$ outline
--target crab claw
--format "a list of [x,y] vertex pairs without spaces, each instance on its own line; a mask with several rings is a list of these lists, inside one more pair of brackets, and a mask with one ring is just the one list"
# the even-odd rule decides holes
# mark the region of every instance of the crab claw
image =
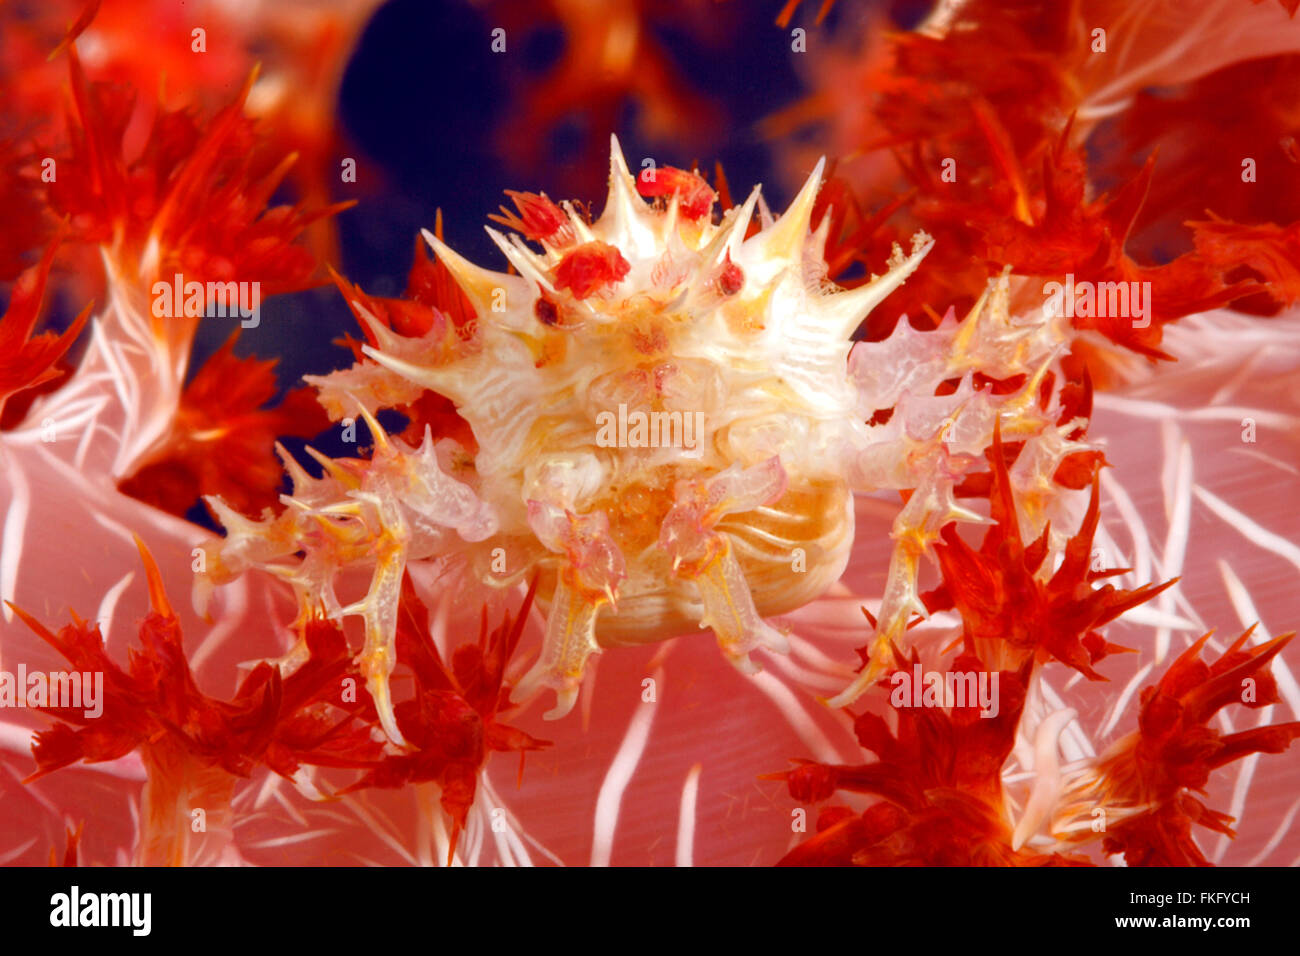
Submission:
[[528,503],[528,521],[539,541],[550,551],[564,555],[567,560],[566,569],[571,572],[572,582],[577,590],[604,595],[611,604],[615,601],[619,583],[627,577],[625,561],[610,533],[608,516],[603,512],[579,515],[551,504],[530,499]]

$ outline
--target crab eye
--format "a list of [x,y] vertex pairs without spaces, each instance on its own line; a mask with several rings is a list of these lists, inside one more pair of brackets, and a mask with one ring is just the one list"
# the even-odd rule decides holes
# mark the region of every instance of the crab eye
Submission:
[[743,285],[744,279],[743,269],[731,261],[728,254],[727,261],[718,278],[718,287],[724,296],[731,296],[740,290]]
[[559,323],[559,314],[558,309],[555,303],[543,295],[538,298],[535,307],[535,312],[536,316],[541,323],[549,327],[556,327]]

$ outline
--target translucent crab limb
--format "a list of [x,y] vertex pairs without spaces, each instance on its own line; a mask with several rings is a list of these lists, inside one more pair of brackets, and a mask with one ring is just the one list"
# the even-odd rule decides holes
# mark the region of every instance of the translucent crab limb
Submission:
[[782,654],[789,653],[788,643],[782,634],[761,618],[754,604],[748,584],[725,535],[718,535],[722,540],[721,550],[693,577],[704,605],[704,613],[700,622],[701,627],[712,627],[722,653],[742,673],[751,675],[761,671],[761,666],[749,659],[750,652],[761,647]]
[[531,499],[528,503],[528,521],[539,541],[549,550],[565,555],[568,560],[565,570],[576,590],[603,595],[610,604],[616,606],[618,584],[627,577],[623,555],[610,534],[608,516],[602,511],[582,515]]
[[[452,528],[464,541],[475,542],[485,540],[497,532],[499,525],[494,509],[479,498],[471,488],[442,471],[438,463],[430,427],[426,425],[422,445],[412,453],[399,453],[393,456],[394,464],[391,487],[400,498],[416,529],[433,542],[441,537],[441,529]],[[374,435],[382,434],[376,421],[370,426]],[[374,421],[363,411],[369,423]]]
[[[787,477],[777,455],[759,464],[745,469],[735,464],[709,479],[679,481],[674,490],[674,504],[662,523],[659,545],[674,557],[674,570],[680,573],[682,563],[692,563],[701,568],[724,543],[722,535],[713,531],[714,526],[726,514],[748,511],[779,499],[786,489]],[[687,576],[694,576],[688,569]]]
[[396,662],[395,636],[402,577],[405,569],[405,549],[399,546],[387,549],[378,562],[368,594],[363,601],[343,610],[349,612],[361,611],[365,627],[365,645],[358,659],[359,667],[367,682],[367,688],[373,700],[382,726],[389,739],[398,746],[407,745],[395,719],[389,679]]
[[375,555],[376,564],[366,596],[354,604],[337,609],[337,616],[357,614],[363,618],[365,631],[365,643],[357,661],[375,705],[382,728],[393,743],[401,747],[407,745],[396,723],[388,677],[396,664],[396,626],[402,579],[410,549],[411,530],[401,513],[399,504],[389,496],[357,492],[350,499],[316,511],[318,516],[329,514],[363,516],[368,513],[375,521],[374,537],[363,533],[354,544]]
[[604,595],[585,595],[572,587],[567,574],[561,573],[548,618],[542,651],[538,660],[516,687],[512,697],[517,701],[528,699],[539,690],[546,688],[556,691],[556,706],[543,715],[546,720],[560,719],[568,714],[576,702],[587,659],[601,650],[595,638],[595,624],[600,608],[608,601]]
[[704,607],[700,627],[712,627],[724,656],[743,673],[752,674],[762,669],[748,657],[752,650],[762,647],[781,653],[789,652],[785,638],[758,614],[747,582],[726,534],[713,529],[725,514],[748,511],[776,501],[785,493],[787,478],[777,456],[743,470],[736,464],[708,480],[679,482],[675,490],[675,502],[662,524],[658,545],[672,557],[674,574],[695,581]]
[[839,695],[826,701],[830,707],[848,707],[882,676],[887,666],[886,650],[891,644],[906,647],[905,634],[912,613],[929,617],[916,589],[920,559],[938,538],[940,530],[949,522],[960,521],[987,524],[987,519],[958,505],[953,495],[952,478],[945,476],[930,477],[914,492],[896,519],[891,535],[895,541],[869,663]]
[[574,706],[588,657],[600,651],[594,632],[599,610],[606,604],[616,608],[618,584],[627,577],[623,555],[611,537],[607,515],[603,511],[581,516],[551,504],[532,500],[528,502],[528,521],[538,539],[547,549],[566,556],[548,618],[542,652],[537,662],[515,688],[515,700],[524,700],[543,687],[556,691],[557,706],[544,715],[545,719],[554,720],[565,716]]
[[[435,557],[447,548],[452,531],[466,541],[482,541],[496,532],[499,523],[494,510],[469,487],[440,470],[430,428],[418,449],[391,438],[363,405],[359,407],[376,444],[371,460],[333,459],[307,448],[325,471],[321,479],[313,479],[281,447],[280,451],[293,482],[293,494],[281,497],[287,508],[283,515],[255,520],[245,518],[215,498],[208,499],[229,534],[206,545],[213,583],[223,583],[257,566],[287,581],[298,595],[301,622],[321,614],[336,619],[350,614],[363,617],[366,644],[358,659],[385,733],[395,745],[405,745],[395,717],[388,679],[395,664],[395,633],[401,582],[407,562]],[[365,598],[341,608],[334,592],[334,579],[343,569],[373,563],[371,583]]]

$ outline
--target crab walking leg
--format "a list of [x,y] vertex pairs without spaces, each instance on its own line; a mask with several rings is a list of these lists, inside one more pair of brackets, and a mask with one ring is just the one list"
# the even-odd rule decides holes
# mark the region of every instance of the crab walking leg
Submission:
[[709,479],[679,481],[674,490],[675,501],[661,527],[659,546],[672,557],[674,574],[695,582],[704,606],[700,626],[713,628],[723,654],[741,671],[750,675],[762,669],[749,658],[749,653],[760,646],[785,654],[789,647],[784,637],[758,614],[747,582],[726,534],[713,529],[726,514],[748,511],[779,500],[785,491],[788,480],[777,456],[744,470],[737,464]]
[[392,504],[375,496],[362,496],[372,501],[379,513],[381,532],[373,544],[377,561],[368,592],[362,600],[339,611],[340,615],[361,614],[365,629],[365,644],[358,661],[383,729],[391,741],[398,746],[407,746],[397,725],[391,693],[389,679],[396,662],[396,629],[402,579],[405,570],[410,534],[405,522]]
[[543,716],[550,721],[565,716],[574,706],[588,657],[601,651],[595,637],[595,624],[601,608],[607,604],[616,610],[617,588],[627,574],[623,555],[610,534],[608,518],[604,512],[579,515],[553,504],[532,500],[528,501],[528,520],[535,534],[547,549],[565,556],[549,615],[542,652],[538,660],[517,686],[514,697],[522,701],[541,688],[555,689],[558,704]]
[[939,538],[941,529],[950,522],[958,521],[988,525],[989,519],[959,505],[954,497],[952,477],[940,475],[926,479],[912,495],[895,520],[891,535],[895,542],[891,558],[875,636],[871,644],[869,662],[842,692],[826,702],[834,708],[847,707],[855,701],[887,671],[892,655],[891,646],[905,646],[904,637],[913,614],[929,617],[917,588],[920,560]]
[[850,706],[886,672],[891,658],[890,646],[901,645],[912,613],[926,613],[916,588],[921,552],[911,541],[903,541],[896,545],[891,558],[875,636],[871,642],[869,662],[843,691],[826,701],[828,707],[839,708]]
[[594,596],[585,595],[570,584],[568,569],[561,573],[547,623],[542,652],[538,660],[517,686],[514,697],[522,701],[544,687],[556,691],[556,706],[544,714],[544,719],[556,720],[568,714],[576,702],[587,659],[601,650],[595,638],[595,624],[600,608],[609,601],[603,594]]
[[782,634],[764,620],[758,613],[742,570],[733,553],[729,539],[723,534],[716,534],[721,543],[716,554],[693,578],[705,607],[699,626],[713,628],[722,652],[733,665],[743,673],[752,675],[761,671],[761,667],[749,658],[750,651],[762,647],[783,654],[789,653],[788,643]]
[[389,680],[396,661],[395,637],[402,578],[405,567],[404,548],[393,548],[378,562],[369,593],[364,602],[365,645],[358,662],[385,733],[393,743],[399,746],[406,745],[395,718]]

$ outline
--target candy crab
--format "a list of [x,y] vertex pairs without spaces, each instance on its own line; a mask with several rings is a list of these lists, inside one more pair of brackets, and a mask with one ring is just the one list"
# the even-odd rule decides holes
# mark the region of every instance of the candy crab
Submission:
[[[252,522],[213,502],[229,533],[209,546],[209,570],[218,582],[253,566],[274,567],[297,587],[306,613],[359,614],[367,624],[362,666],[390,737],[399,742],[388,686],[401,575],[409,562],[454,557],[476,578],[505,587],[539,573],[538,602],[548,613],[541,657],[515,690],[520,699],[546,687],[558,694],[551,719],[571,710],[590,654],[607,647],[663,641],[695,626],[712,628],[724,655],[745,673],[757,670],[751,651],[785,649],[783,634],[763,618],[796,609],[822,594],[844,571],[854,534],[853,493],[916,488],[900,517],[881,639],[899,635],[916,601],[916,559],[944,523],[984,520],[955,503],[952,487],[982,457],[1000,418],[1004,434],[1039,443],[1025,455],[1020,477],[1028,489],[1049,480],[1063,456],[1084,446],[1065,438],[1076,427],[1043,377],[1059,343],[1060,328],[1048,314],[1017,324],[1009,318],[1005,275],[960,327],[950,322],[934,333],[903,331],[850,357],[854,333],[868,312],[914,271],[932,244],[918,233],[909,256],[896,246],[887,272],[847,291],[825,279],[826,224],[809,228],[823,168],[820,162],[783,216],[773,219],[757,189],[713,223],[714,192],[695,174],[664,168],[634,180],[614,140],[607,206],[596,222],[536,194],[513,194],[520,213],[502,219],[542,247],[487,229],[517,274],[490,272],[470,264],[426,231],[425,237],[466,298],[475,320],[457,336],[441,314],[422,335],[399,335],[359,293],[351,302],[372,341],[355,367],[312,380],[332,417],[365,416],[377,440],[373,458],[323,462],[327,475],[317,481],[291,465],[295,488],[285,514]],[[472,431],[477,450],[428,434],[418,449],[378,428],[375,412],[416,402],[427,390],[447,397]],[[356,564],[373,570],[366,597],[344,608],[333,598],[333,575]],[[975,371],[1020,380],[1015,391],[975,390]],[[609,441],[613,416],[632,424]],[[702,422],[701,433],[684,442],[686,422]]]

